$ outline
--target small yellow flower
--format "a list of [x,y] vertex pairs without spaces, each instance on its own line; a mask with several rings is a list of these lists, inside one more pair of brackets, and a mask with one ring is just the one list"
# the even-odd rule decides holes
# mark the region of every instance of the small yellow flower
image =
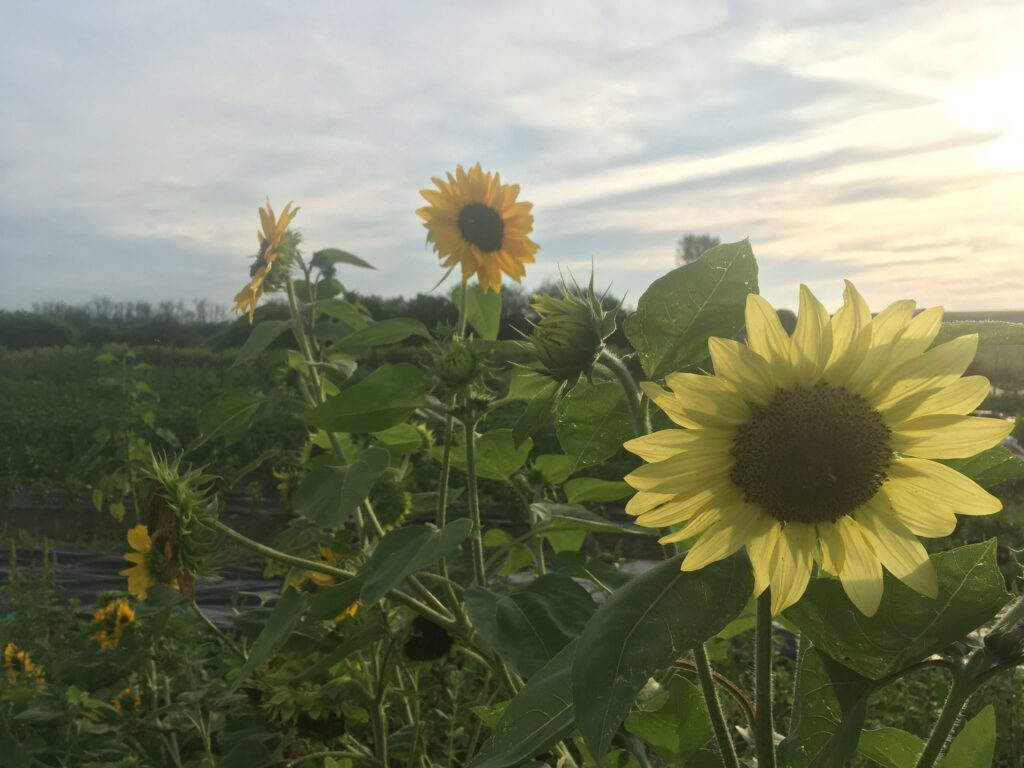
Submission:
[[135,619],[134,611],[126,600],[119,599],[109,603],[94,613],[92,622],[100,627],[91,637],[101,648],[106,649],[116,647],[125,632]]
[[268,197],[266,208],[261,207],[259,211],[262,229],[257,234],[259,250],[256,260],[251,269],[251,280],[235,297],[235,305],[231,312],[247,312],[252,323],[256,306],[263,293],[265,281],[277,256],[282,236],[300,209],[296,208],[292,209],[292,202],[288,203],[282,212],[280,218],[276,217]]
[[132,697],[132,709],[136,715],[141,712],[141,698],[137,695],[133,695],[131,688],[125,688],[116,694],[111,700],[111,704],[118,714],[124,715],[125,711],[124,707],[126,699]]
[[152,542],[147,527],[140,524],[128,530],[127,535],[128,544],[136,551],[125,554],[123,558],[135,564],[131,567],[121,571],[119,575],[128,576],[128,592],[141,601],[145,601],[149,589],[157,583],[148,562],[152,549]]
[[[302,589],[307,582],[311,582],[319,588],[326,588],[336,584],[336,580],[333,576],[318,571],[308,570],[301,573],[297,579],[293,582],[293,586],[298,589]],[[332,567],[337,565],[337,557],[331,549],[324,547],[318,547],[323,563]]]
[[502,271],[518,283],[525,275],[524,264],[533,262],[539,246],[528,237],[533,228],[532,203],[517,201],[519,185],[502,185],[499,173],[483,172],[478,162],[466,172],[461,165],[457,166],[455,175],[447,174],[447,181],[435,177],[431,179],[438,189],[424,189],[419,193],[431,204],[416,211],[424,221],[435,250],[447,269],[460,264],[464,283],[475,275],[486,291],[500,292]]
[[333,623],[337,624],[349,618],[354,617],[362,606],[360,601],[356,600],[347,607],[344,611],[333,618]]
[[745,547],[753,567],[756,595],[770,586],[773,613],[778,613],[801,599],[815,563],[839,578],[846,593],[863,614],[874,615],[883,594],[883,567],[916,591],[935,598],[938,577],[918,537],[944,537],[954,530],[957,515],[987,515],[1001,510],[1001,502],[971,480],[934,459],[970,457],[1001,442],[1014,424],[970,415],[989,393],[989,381],[981,376],[962,377],[978,346],[976,334],[931,347],[941,325],[942,308],[930,308],[915,315],[915,302],[899,300],[874,317],[853,285],[847,282],[844,305],[832,317],[806,287],[801,287],[799,316],[792,338],[785,332],[774,309],[760,296],[749,294],[746,307],[746,344],[719,338],[708,339],[715,375],[678,373],[667,376],[668,391],[649,381],[642,385],[649,397],[678,426],[627,442],[625,447],[647,462],[625,478],[638,491],[626,509],[647,527],[678,526],[660,541],[677,542],[701,535],[682,562],[682,571],[695,571]]
[[15,643],[9,641],[4,650],[4,667],[8,677],[8,681],[12,684],[22,681],[34,684],[37,690],[44,690],[45,672],[43,668],[32,661],[28,652],[19,648]]

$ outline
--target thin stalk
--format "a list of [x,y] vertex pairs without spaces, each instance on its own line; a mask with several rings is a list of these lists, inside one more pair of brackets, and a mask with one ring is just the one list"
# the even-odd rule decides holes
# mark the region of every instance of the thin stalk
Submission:
[[790,714],[789,731],[791,733],[795,732],[800,718],[800,712],[796,704],[799,700],[801,692],[802,665],[805,654],[810,647],[810,642],[805,632],[800,632],[797,646],[793,677],[792,700],[794,703]]
[[[746,715],[749,725],[754,725],[756,718],[754,704],[747,694],[738,684],[719,672],[711,668],[708,664],[711,674],[715,683],[733,697],[741,707]],[[697,663],[684,660],[676,660],[674,667],[698,673]],[[706,654],[702,645],[700,650]]]
[[739,764],[735,749],[724,715],[718,695],[715,683],[714,674],[704,646],[700,644],[693,649],[695,667],[707,707],[718,746],[725,768],[739,768]]
[[773,654],[772,639],[772,621],[770,589],[766,589],[758,598],[757,605],[755,644],[755,691],[756,713],[755,741],[759,768],[776,768],[776,753],[774,739],[773,692],[772,659]]
[[229,637],[218,627],[212,621],[202,610],[193,598],[191,605],[194,611],[200,619],[228,649],[234,653],[243,663],[247,661],[247,657]]
[[283,563],[346,580],[354,576],[354,573],[320,562],[288,554],[262,544],[245,536],[219,520],[205,523],[234,541],[264,556]]
[[472,523],[471,544],[473,559],[474,580],[476,585],[483,586],[486,580],[481,512],[477,485],[476,466],[476,419],[466,419],[466,460],[468,505]]
[[633,376],[619,358],[605,347],[600,353],[599,362],[614,375],[624,392],[627,405],[633,421],[635,436],[650,434],[651,426],[647,412],[642,403],[639,390]]

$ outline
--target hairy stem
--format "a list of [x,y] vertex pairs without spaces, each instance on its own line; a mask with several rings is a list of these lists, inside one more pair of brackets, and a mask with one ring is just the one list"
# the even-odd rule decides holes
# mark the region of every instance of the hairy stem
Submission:
[[632,375],[620,359],[612,352],[606,348],[600,352],[599,360],[615,377],[622,388],[633,421],[635,435],[640,436],[650,433],[651,427],[647,412],[641,400],[641,393]]
[[725,768],[740,768],[734,745],[723,712],[716,688],[714,674],[704,646],[700,644],[693,649],[695,667],[701,687],[717,742]]
[[755,645],[755,690],[756,716],[755,739],[759,768],[776,768],[776,753],[774,740],[773,691],[772,658],[773,653],[772,640],[772,621],[770,589],[766,589],[757,599],[757,611]]

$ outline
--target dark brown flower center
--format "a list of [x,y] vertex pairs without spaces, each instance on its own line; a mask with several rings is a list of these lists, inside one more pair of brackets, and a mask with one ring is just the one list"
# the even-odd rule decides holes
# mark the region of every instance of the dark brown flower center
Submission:
[[768,514],[782,522],[831,522],[851,513],[874,496],[880,488],[892,459],[892,451],[889,444],[891,433],[879,414],[861,397],[824,383],[810,387],[800,387],[779,391],[768,405],[752,407],[750,421],[738,430],[732,452],[736,461],[730,477],[744,493],[747,501],[759,506]]
[[500,214],[490,207],[480,203],[472,203],[463,207],[459,214],[458,227],[464,239],[475,245],[484,253],[488,253],[500,250],[502,246],[504,231],[504,222]]

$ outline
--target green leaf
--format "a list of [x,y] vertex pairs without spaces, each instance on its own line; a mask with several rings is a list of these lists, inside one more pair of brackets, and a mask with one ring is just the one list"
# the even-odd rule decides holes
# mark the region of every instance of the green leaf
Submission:
[[339,320],[351,329],[357,331],[368,327],[368,321],[365,315],[353,304],[345,300],[334,298],[318,300],[315,306],[317,313]]
[[395,456],[414,453],[420,450],[424,444],[424,440],[419,430],[411,424],[405,423],[400,423],[386,430],[373,433],[373,437]]
[[683,555],[664,561],[632,580],[608,598],[591,619],[580,638],[572,669],[572,695],[576,723],[587,745],[598,759],[606,753],[615,734],[627,716],[638,693],[652,676],[664,670],[676,659],[689,653],[693,647],[719,632],[744,609],[753,589],[750,565],[744,556],[736,555],[694,572],[680,572]]
[[625,333],[637,351],[645,373],[653,380],[708,358],[707,340],[709,336],[732,338],[743,328],[746,295],[758,292],[758,269],[749,241],[745,240],[737,243],[723,244],[711,249],[695,262],[682,266],[653,282],[639,300],[636,312],[627,318],[624,325]]
[[657,696],[640,709],[630,713],[625,722],[626,729],[654,748],[663,758],[675,764],[685,764],[684,758],[698,749],[714,735],[708,712],[701,692],[694,684],[677,674],[669,678],[665,691]]
[[866,730],[860,735],[858,750],[861,754],[869,758],[883,768],[914,768],[918,758],[924,747],[924,742],[920,737],[897,728],[884,727],[878,729]]
[[482,749],[468,768],[506,768],[522,764],[530,758],[549,749],[571,732],[573,727],[571,668],[578,641],[572,641],[534,675],[511,701]]
[[544,502],[538,502],[530,505],[531,510],[535,515],[534,531],[539,534],[546,534],[570,531],[577,531],[648,536],[659,535],[657,530],[609,520],[593,512],[582,507]]
[[388,637],[387,627],[380,623],[373,623],[363,628],[357,635],[345,639],[311,666],[305,669],[290,681],[291,685],[323,676],[327,676],[331,669],[333,667],[349,656],[365,647],[371,643]]
[[565,483],[564,488],[569,504],[579,504],[583,502],[594,502],[598,503],[616,501],[634,494],[634,489],[623,481],[612,481],[593,478],[577,478]]
[[865,720],[868,700],[872,690],[872,682],[811,647],[802,654],[796,696],[796,711],[790,732],[778,747],[779,764],[788,768],[843,768],[858,750],[858,740]]
[[1004,446],[996,446],[967,459],[946,459],[941,462],[960,472],[984,487],[989,488],[1008,482],[1024,481],[1024,460],[1014,454]]
[[282,334],[291,327],[292,323],[288,320],[267,320],[255,325],[244,343],[231,367],[236,367],[254,360],[275,341]]
[[313,621],[331,620],[342,613],[358,600],[365,580],[365,574],[357,574],[356,576],[341,583],[320,590],[311,598],[309,607],[308,618]]
[[201,437],[195,445],[203,444],[215,438],[222,437],[231,442],[243,434],[265,401],[263,394],[254,393],[240,389],[225,392],[201,410],[197,419]]
[[348,348],[363,346],[375,346],[393,344],[412,336],[417,336],[427,339],[431,338],[429,331],[420,321],[410,318],[391,318],[377,322],[342,338],[333,345],[332,349]]
[[368,495],[373,484],[390,463],[390,454],[385,448],[374,447],[366,450],[357,461],[345,466],[330,466],[314,468],[302,480],[293,499],[293,507],[295,512],[320,526],[335,529],[344,525],[352,512]]
[[785,614],[819,649],[865,677],[880,679],[948,646],[991,619],[1009,599],[996,559],[996,540],[990,540],[934,555],[931,559],[938,573],[939,595],[935,600],[914,591],[886,573],[881,605],[874,617],[866,617],[851,604],[837,579],[821,578],[812,580],[803,598]]
[[252,672],[275,653],[283,646],[298,624],[306,607],[307,595],[291,587],[286,587],[279,600],[272,610],[263,629],[254,642],[248,656],[230,690],[235,690]]
[[596,607],[588,592],[571,578],[561,574],[543,574],[527,586],[507,595],[502,595],[483,587],[473,586],[464,593],[466,604],[474,627],[486,643],[520,675],[528,679],[547,663],[566,645],[580,634]]
[[313,266],[321,267],[321,265],[333,265],[341,263],[373,270],[377,269],[364,260],[348,252],[335,248],[327,248],[314,253],[311,261]]
[[554,381],[548,376],[523,366],[514,366],[511,373],[507,400],[530,400]]
[[[533,445],[532,440],[528,438],[521,444],[517,446],[510,429],[496,429],[488,432],[478,437],[476,442],[477,454],[476,474],[480,477],[492,480],[506,480],[525,464]],[[464,445],[453,445],[450,458],[452,466],[462,472],[467,472],[466,450]],[[440,461],[443,453],[443,446],[437,446],[430,450],[431,456]]]
[[1000,321],[955,321],[943,323],[933,345],[942,344],[960,336],[971,334],[979,334],[979,347],[1018,345],[1024,345],[1024,324]]
[[426,380],[420,369],[408,362],[395,365],[384,365],[373,371],[363,379],[320,405],[305,413],[304,418],[318,428],[330,431],[360,433],[381,431],[406,420],[414,410],[426,403]]
[[997,736],[995,708],[990,703],[967,723],[953,741],[944,757],[939,764],[940,768],[991,768],[994,759]]
[[549,484],[556,485],[562,483],[573,473],[569,467],[569,461],[567,456],[563,454],[544,454],[537,456],[534,463]]
[[555,426],[558,441],[568,458],[570,472],[574,473],[580,469],[602,463],[620,451],[623,443],[634,436],[632,419],[621,388],[616,382],[600,382],[593,384],[581,379],[562,401],[557,411]]
[[381,540],[362,571],[366,575],[359,598],[365,606],[378,602],[388,591],[398,586],[410,575],[455,551],[469,535],[473,523],[467,518],[461,518],[450,523],[441,530],[426,526],[405,526],[392,531]]
[[[501,293],[485,291],[479,283],[470,285],[466,283],[466,311],[468,322],[482,339],[489,340],[496,340],[500,329],[501,309],[502,302]],[[461,283],[454,287],[451,296],[452,300],[456,307],[460,306],[463,287]]]
[[549,381],[547,385],[536,392],[528,401],[526,408],[513,425],[512,434],[516,445],[520,444],[551,421],[554,409],[560,395],[564,388],[564,382]]

